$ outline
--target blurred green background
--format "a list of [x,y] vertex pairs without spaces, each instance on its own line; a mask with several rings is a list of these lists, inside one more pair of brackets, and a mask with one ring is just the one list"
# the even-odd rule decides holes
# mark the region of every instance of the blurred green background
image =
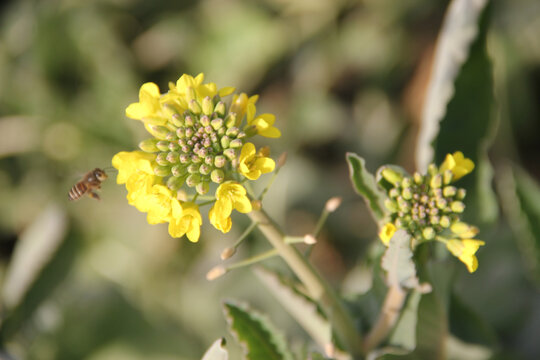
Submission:
[[[248,224],[246,217],[235,216],[233,230],[225,236],[205,223],[199,244],[169,237],[165,225],[148,226],[143,215],[126,203],[125,190],[112,179],[104,183],[100,202],[87,198],[74,203],[67,200],[68,189],[89,169],[108,166],[115,152],[133,149],[146,136],[142,124],[124,117],[127,104],[137,101],[139,85],[150,80],[165,89],[183,73],[195,75],[203,71],[209,81],[260,96],[258,111],[275,113],[283,137],[270,143],[274,155],[287,151],[289,160],[269,193],[265,206],[289,234],[302,235],[312,230],[328,197],[343,196],[343,205],[330,219],[311,257],[323,274],[347,294],[366,290],[356,273],[366,265],[364,256],[376,238],[376,228],[361,198],[351,189],[345,155],[348,150],[359,153],[372,170],[385,163],[395,163],[414,171],[414,148],[433,51],[448,1],[435,0],[208,0],[204,1],[68,0],[10,0],[0,4],[0,273],[2,293],[1,345],[7,358],[24,359],[198,359],[215,339],[226,334],[226,323],[221,313],[222,298],[242,299],[272,315],[273,322],[286,331],[292,344],[300,344],[308,337],[280,308],[248,269],[237,270],[211,283],[204,278],[207,271],[218,263],[221,250],[231,245]],[[497,220],[483,225],[479,238],[488,244],[478,252],[479,270],[471,276],[462,265],[456,280],[456,292],[493,333],[495,348],[501,359],[540,359],[539,201],[540,155],[540,3],[536,0],[494,1],[488,35],[488,52],[493,63],[496,134],[489,153],[501,212]],[[269,248],[256,232],[234,257],[238,260]]]

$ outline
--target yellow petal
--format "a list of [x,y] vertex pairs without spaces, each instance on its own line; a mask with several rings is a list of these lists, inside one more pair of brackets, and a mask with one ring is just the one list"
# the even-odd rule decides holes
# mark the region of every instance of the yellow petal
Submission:
[[379,236],[384,245],[388,246],[390,240],[393,236],[397,229],[393,223],[386,223],[381,229],[379,233]]

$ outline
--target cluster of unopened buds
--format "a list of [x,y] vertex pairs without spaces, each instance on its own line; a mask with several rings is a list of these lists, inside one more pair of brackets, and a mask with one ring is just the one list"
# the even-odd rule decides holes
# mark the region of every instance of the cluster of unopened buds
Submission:
[[464,200],[466,193],[464,189],[456,187],[453,183],[472,171],[474,167],[474,163],[460,152],[448,154],[440,167],[430,163],[427,174],[423,175],[417,172],[411,176],[393,167],[383,167],[380,171],[379,184],[386,189],[388,197],[384,203],[390,214],[388,219],[378,235],[386,246],[397,229],[405,229],[411,236],[411,248],[414,248],[421,243],[434,240],[444,243],[450,252],[464,263],[470,272],[474,272],[478,268],[478,263],[475,253],[485,242],[473,239],[478,233],[478,228],[461,221],[461,214],[465,209]]
[[269,156],[269,147],[258,149],[249,140],[257,135],[272,138],[280,137],[280,131],[273,126],[275,118],[272,114],[256,114],[256,103],[258,96],[249,97],[244,93],[233,95],[231,102],[222,99],[234,93],[235,88],[227,87],[218,89],[215,83],[203,83],[203,73],[195,77],[183,74],[175,84],[171,83],[167,93],[161,94],[157,85],[153,83],[142,84],[139,95],[139,101],[128,106],[125,113],[129,118],[141,120],[152,137],[141,142],[139,146],[142,151],[120,152],[113,157],[113,166],[118,169],[117,183],[126,184],[128,202],[139,210],[148,214],[147,219],[150,224],[169,222],[169,234],[174,237],[186,236],[192,241],[198,241],[202,222],[199,206],[212,204],[209,214],[210,223],[223,232],[231,229],[231,214],[234,209],[245,214],[253,209],[251,201],[243,184],[247,181],[256,180],[263,174],[275,171],[275,162]]

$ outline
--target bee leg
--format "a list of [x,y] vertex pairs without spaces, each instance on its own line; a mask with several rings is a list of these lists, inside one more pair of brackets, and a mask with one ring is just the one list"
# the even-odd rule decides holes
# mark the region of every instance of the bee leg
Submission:
[[98,194],[92,191],[89,191],[88,194],[88,196],[95,199],[100,200],[100,198]]

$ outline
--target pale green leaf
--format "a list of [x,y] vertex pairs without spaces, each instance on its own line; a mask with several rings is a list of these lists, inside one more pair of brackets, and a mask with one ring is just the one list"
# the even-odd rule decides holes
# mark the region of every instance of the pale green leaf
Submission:
[[224,310],[230,329],[244,349],[244,359],[249,360],[292,360],[293,357],[287,346],[285,339],[282,333],[275,328],[266,317],[244,305],[239,305],[227,300],[224,304]]
[[386,272],[386,282],[389,287],[396,286],[402,288],[415,288],[418,284],[418,279],[416,276],[416,272],[415,265],[412,259],[413,254],[410,245],[410,236],[404,229],[398,229],[390,240],[388,246],[382,259],[381,266]]
[[359,156],[353,153],[347,153],[346,158],[349,165],[350,176],[353,186],[357,193],[363,196],[372,212],[373,215],[378,222],[385,217],[386,211],[384,204],[385,194],[377,185],[375,178],[365,167],[365,160]]

